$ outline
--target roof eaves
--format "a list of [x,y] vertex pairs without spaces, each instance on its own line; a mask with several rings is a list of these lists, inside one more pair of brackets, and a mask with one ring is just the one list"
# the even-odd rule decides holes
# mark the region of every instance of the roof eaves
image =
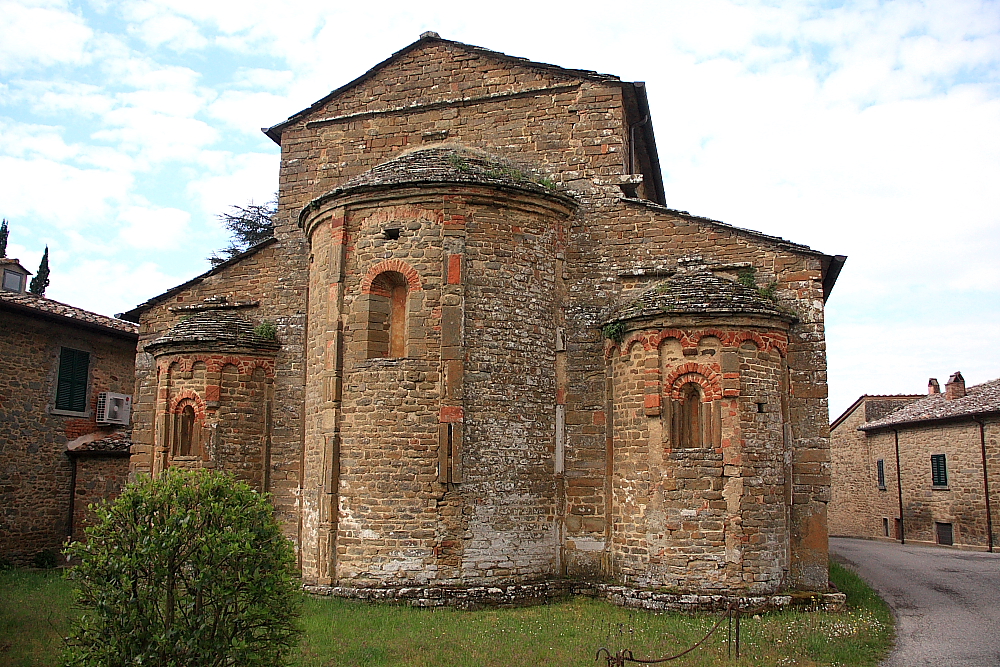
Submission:
[[878,424],[865,424],[857,429],[861,431],[872,432],[887,430],[891,430],[901,427],[920,426],[969,420],[974,421],[981,417],[1000,416],[1000,409],[994,409],[973,410],[958,414],[936,417],[931,417],[916,419],[908,419]]
[[[55,322],[71,325],[81,329],[94,331],[136,342],[138,338],[138,332],[108,326],[55,312],[49,311],[23,304],[0,299],[0,308]],[[76,310],[83,310],[72,307]]]
[[128,311],[115,315],[120,319],[135,323],[139,323],[139,318],[144,312],[168,299],[172,296],[184,290],[201,282],[205,279],[220,272],[229,267],[255,254],[261,250],[277,242],[276,237],[271,237],[251,247],[242,253],[236,255],[205,272],[154,297]]

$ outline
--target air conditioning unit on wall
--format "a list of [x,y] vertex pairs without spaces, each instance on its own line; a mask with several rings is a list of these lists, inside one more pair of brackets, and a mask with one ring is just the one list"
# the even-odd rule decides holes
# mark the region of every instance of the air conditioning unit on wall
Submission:
[[101,392],[98,394],[96,422],[100,423],[128,425],[130,418],[132,396],[109,392]]

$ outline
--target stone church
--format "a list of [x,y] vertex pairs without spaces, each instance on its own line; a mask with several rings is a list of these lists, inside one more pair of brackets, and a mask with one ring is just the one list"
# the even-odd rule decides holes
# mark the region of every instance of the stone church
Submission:
[[131,471],[156,475],[169,466],[223,468],[270,493],[298,554],[304,583],[355,591],[535,585],[570,580],[725,595],[825,589],[827,582],[827,504],[831,487],[823,308],[845,258],[667,207],[644,85],[603,74],[537,63],[428,34],[265,133],[282,147],[275,237],[124,314],[140,326]]

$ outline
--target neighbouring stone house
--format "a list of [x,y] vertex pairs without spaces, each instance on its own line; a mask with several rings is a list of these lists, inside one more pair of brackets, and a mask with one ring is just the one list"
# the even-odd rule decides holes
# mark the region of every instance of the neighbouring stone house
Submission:
[[132,323],[100,315],[25,292],[27,271],[20,270],[21,280],[6,275],[17,260],[5,260],[3,288],[0,292],[0,441],[0,558],[25,565],[41,552],[58,550],[70,535],[78,537],[88,519],[87,504],[117,495],[127,475],[130,442],[124,420],[109,412],[107,391],[120,396],[123,404],[131,401],[138,330]]
[[833,492],[830,510],[830,533],[835,535],[992,549],[997,545],[996,517],[1000,507],[996,495],[1000,488],[1000,379],[967,388],[960,371],[950,377],[943,394],[936,378],[929,381],[927,396],[863,396],[831,425],[831,447]]
[[644,85],[607,75],[532,62],[426,34],[373,69],[265,132],[282,147],[275,237],[122,315],[141,324],[132,471],[155,474],[169,466],[226,468],[270,494],[298,552],[304,582],[362,594],[408,587],[517,586],[568,578],[729,595],[827,587],[828,420],[823,308],[845,258],[666,207]]

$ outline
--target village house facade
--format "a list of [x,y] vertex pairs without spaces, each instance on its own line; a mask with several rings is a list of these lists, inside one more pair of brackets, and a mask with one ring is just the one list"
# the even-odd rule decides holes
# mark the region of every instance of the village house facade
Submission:
[[274,238],[123,315],[141,324],[132,472],[157,474],[168,466],[223,468],[271,493],[289,538],[296,542],[304,583],[356,591],[425,587],[516,586],[569,578],[726,595],[826,588],[829,466],[823,307],[845,258],[666,207],[644,86],[606,75],[526,61],[425,33],[417,42],[265,133],[282,147]]
[[4,333],[0,338],[0,558],[19,565],[31,564],[42,554],[56,555],[68,538],[79,539],[90,518],[88,504],[116,496],[127,479],[130,450],[126,413],[117,414],[107,406],[108,395],[119,396],[120,404],[131,403],[138,329],[133,323],[106,317],[26,292],[28,272],[14,260],[0,259],[5,276],[0,294],[0,324]]
[[961,372],[953,373],[942,393],[937,379],[930,379],[926,396],[863,396],[831,425],[831,455],[833,467],[833,491],[830,509],[830,535],[956,546],[965,548],[994,550],[998,543],[995,523],[1000,506],[995,495],[1000,488],[1000,379],[967,388]]

